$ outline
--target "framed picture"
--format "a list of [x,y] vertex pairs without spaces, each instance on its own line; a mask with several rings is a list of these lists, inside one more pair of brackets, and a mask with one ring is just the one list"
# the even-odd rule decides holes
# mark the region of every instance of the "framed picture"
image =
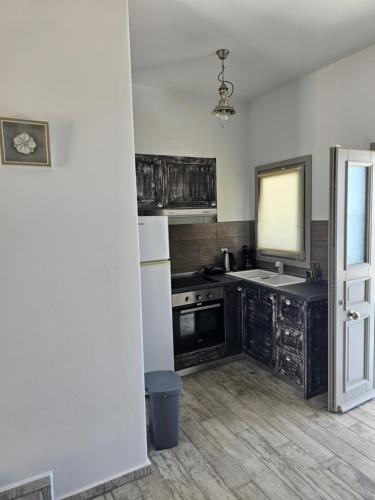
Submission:
[[8,118],[0,118],[0,140],[2,164],[40,166],[51,166],[48,122],[23,120]]

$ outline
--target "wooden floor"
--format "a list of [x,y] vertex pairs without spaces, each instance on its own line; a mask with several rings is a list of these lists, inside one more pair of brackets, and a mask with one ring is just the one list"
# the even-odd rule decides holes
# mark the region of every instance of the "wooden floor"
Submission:
[[176,448],[160,452],[150,452],[154,473],[113,491],[99,500],[140,499],[156,500],[181,499],[283,499],[375,499],[375,402],[370,402],[344,415],[327,413],[326,394],[305,402],[297,390],[260,368],[246,361],[238,361],[184,378],[184,391],[182,399],[180,444]]

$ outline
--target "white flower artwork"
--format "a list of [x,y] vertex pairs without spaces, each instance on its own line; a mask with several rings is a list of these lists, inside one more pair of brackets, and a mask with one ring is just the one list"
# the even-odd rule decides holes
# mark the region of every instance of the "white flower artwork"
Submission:
[[13,141],[15,149],[20,153],[26,155],[28,155],[33,152],[37,145],[33,138],[28,134],[24,132],[14,137]]

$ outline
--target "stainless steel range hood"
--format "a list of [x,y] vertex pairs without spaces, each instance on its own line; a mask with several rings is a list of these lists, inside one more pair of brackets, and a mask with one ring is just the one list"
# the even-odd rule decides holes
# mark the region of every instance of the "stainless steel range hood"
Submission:
[[162,209],[147,210],[147,213],[141,214],[139,215],[159,215],[168,216],[168,221],[169,225],[194,224],[216,222],[217,218],[217,209],[215,208],[206,209],[204,208],[195,209],[191,208],[171,209],[164,209],[160,208]]

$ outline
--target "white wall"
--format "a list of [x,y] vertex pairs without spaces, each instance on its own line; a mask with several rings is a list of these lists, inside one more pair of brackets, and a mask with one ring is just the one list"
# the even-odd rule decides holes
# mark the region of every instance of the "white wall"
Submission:
[[0,486],[49,470],[54,472],[58,496],[148,463],[146,452],[136,205],[127,10],[127,0],[2,0],[0,12],[0,115],[50,121],[53,168],[0,166]]
[[218,220],[225,221],[249,220],[250,214],[250,202],[249,198],[250,188],[248,149],[248,103],[234,103],[237,112],[225,129],[221,128],[218,122],[210,114],[218,98],[214,80],[212,98],[208,98],[151,87],[133,85],[135,148],[137,153],[211,157],[217,158]]
[[318,71],[302,79],[292,83],[272,93],[255,100],[250,104],[249,154],[251,166],[307,154],[313,154],[313,189],[312,216],[314,220],[328,219],[329,211],[329,147],[337,144],[354,148],[369,149],[369,143],[375,140],[375,45],[367,49]]

